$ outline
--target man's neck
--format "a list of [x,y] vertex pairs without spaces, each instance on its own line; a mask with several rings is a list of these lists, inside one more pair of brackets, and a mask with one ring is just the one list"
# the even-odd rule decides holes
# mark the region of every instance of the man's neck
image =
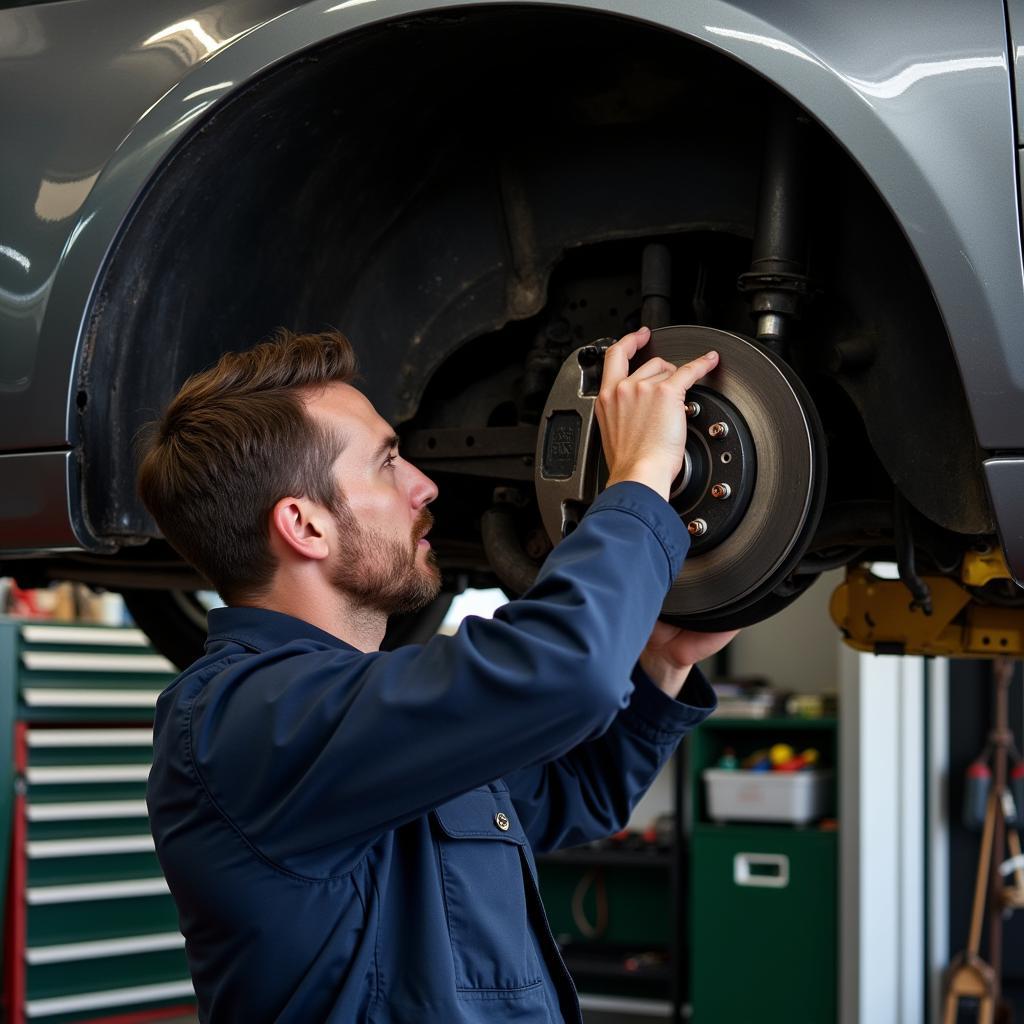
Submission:
[[387,616],[378,610],[356,605],[335,589],[320,581],[307,587],[278,579],[269,594],[257,602],[260,607],[290,615],[310,623],[364,652],[371,652],[379,650],[387,626]]

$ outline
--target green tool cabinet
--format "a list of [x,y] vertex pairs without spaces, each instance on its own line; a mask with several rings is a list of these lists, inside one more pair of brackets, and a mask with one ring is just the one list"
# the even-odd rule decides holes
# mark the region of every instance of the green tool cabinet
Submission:
[[[665,851],[601,851],[584,848],[538,856],[541,890],[551,929],[561,947],[567,965],[581,993],[664,1002],[670,995],[672,970],[669,959],[673,938],[673,908],[667,894],[672,882],[672,856]],[[580,931],[580,922],[573,916],[573,905],[590,924],[600,920],[599,902],[605,903],[607,920],[597,936],[589,936]]]
[[712,719],[691,737],[691,776],[693,819],[690,850],[690,998],[693,1024],[833,1024],[837,1021],[838,951],[838,833],[834,826],[712,822],[706,814],[703,769],[714,766],[726,746],[731,747],[741,756],[780,741],[798,748],[813,746],[821,750],[823,763],[833,768],[837,763],[835,720],[753,719]]
[[195,1005],[175,909],[157,863],[143,799],[152,753],[152,716],[157,695],[177,673],[171,664],[151,650],[143,633],[133,629],[0,620],[0,676],[4,685],[0,718],[0,740],[10,775],[3,789],[4,865],[7,870],[4,946],[4,995],[8,1022],[39,1021],[48,1024],[107,1021],[128,1024],[188,1013]]

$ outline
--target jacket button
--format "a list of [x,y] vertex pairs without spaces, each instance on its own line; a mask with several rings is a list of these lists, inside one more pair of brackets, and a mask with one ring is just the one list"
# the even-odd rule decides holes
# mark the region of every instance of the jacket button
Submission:
[[495,823],[500,830],[504,831],[508,831],[510,824],[508,817],[502,812],[498,812],[495,817]]

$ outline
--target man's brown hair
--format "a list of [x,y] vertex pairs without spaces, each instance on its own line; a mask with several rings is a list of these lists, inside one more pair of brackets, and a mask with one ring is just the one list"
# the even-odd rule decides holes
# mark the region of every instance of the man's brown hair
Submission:
[[356,359],[350,342],[340,333],[297,334],[281,329],[273,339],[246,351],[225,353],[214,366],[190,377],[144,438],[138,481],[139,495],[169,543],[214,586],[227,604],[258,598],[270,588],[277,565],[269,544],[269,517],[275,503],[285,496],[307,497],[335,511],[340,503],[331,469],[346,440],[308,414],[302,398],[335,382],[349,382],[356,374]]

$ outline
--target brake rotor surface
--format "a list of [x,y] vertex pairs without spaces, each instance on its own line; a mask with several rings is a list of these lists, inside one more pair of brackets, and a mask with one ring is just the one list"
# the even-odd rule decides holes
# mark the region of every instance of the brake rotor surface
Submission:
[[[805,552],[819,518],[825,490],[824,436],[812,401],[795,372],[770,352],[740,335],[701,326],[676,326],[656,329],[630,370],[657,356],[679,366],[714,348],[720,355],[718,367],[687,393],[687,400],[699,406],[688,419],[686,464],[674,483],[670,500],[685,522],[695,524],[688,556],[664,603],[663,616],[707,629],[728,628],[764,618],[792,599],[771,595]],[[536,481],[539,504],[545,527],[555,543],[570,530],[607,479],[594,407],[600,380],[602,350],[588,345],[572,354],[563,366],[549,396],[538,441]],[[750,607],[761,601],[760,614]]]

